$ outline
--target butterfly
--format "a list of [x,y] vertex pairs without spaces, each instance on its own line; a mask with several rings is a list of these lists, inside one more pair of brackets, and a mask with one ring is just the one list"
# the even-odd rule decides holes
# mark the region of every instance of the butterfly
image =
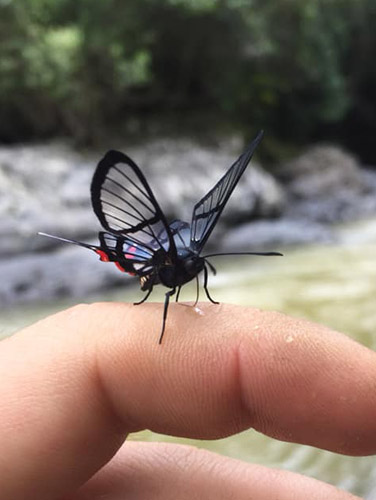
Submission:
[[166,326],[167,315],[170,298],[175,295],[178,302],[181,287],[196,278],[197,288],[197,305],[199,284],[198,276],[202,271],[204,279],[203,287],[209,300],[217,305],[208,292],[208,268],[216,275],[215,269],[207,258],[219,255],[259,255],[270,256],[283,255],[278,252],[249,252],[201,255],[203,250],[225,206],[263,136],[261,130],[257,136],[217,183],[194,207],[190,223],[178,220],[168,223],[146,179],[140,169],[132,159],[119,151],[111,150],[107,152],[96,168],[91,185],[91,197],[93,209],[105,231],[99,232],[99,245],[92,245],[43,233],[38,234],[85,247],[99,255],[101,261],[114,263],[120,271],[139,277],[142,291],[146,292],[145,297],[134,305],[145,302],[156,285],[161,284],[169,289],[165,295],[162,324],[159,341],[161,345]]

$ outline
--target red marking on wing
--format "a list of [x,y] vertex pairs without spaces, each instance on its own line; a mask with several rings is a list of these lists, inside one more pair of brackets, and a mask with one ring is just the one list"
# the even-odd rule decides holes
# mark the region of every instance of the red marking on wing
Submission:
[[121,265],[119,262],[114,262],[114,263],[118,269],[122,272],[125,272],[125,270]]
[[131,276],[136,276],[136,273],[131,273],[130,271],[126,271],[122,265],[121,266],[120,262],[114,262],[115,265],[122,273],[126,273],[130,275]]
[[126,272],[128,274],[132,276],[135,276],[136,274],[132,272],[127,271],[123,268],[119,262],[114,262],[114,263],[118,269],[122,272]]
[[110,260],[108,255],[104,251],[100,250],[95,250],[95,252],[99,255],[100,259],[100,261],[107,262]]

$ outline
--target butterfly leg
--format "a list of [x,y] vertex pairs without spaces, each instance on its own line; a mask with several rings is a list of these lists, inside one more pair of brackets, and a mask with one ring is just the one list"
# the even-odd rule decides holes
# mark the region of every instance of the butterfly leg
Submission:
[[159,340],[159,344],[161,344],[165,329],[166,321],[167,317],[167,313],[169,304],[170,297],[174,295],[176,290],[176,287],[165,294],[165,300],[164,305],[163,318],[162,329]]
[[[196,299],[194,303],[195,304],[190,305],[190,304],[179,303],[179,305],[187,307],[196,307],[197,304],[199,299],[199,279],[197,274],[196,279]],[[176,298],[176,302],[178,302],[178,299],[182,286],[179,286]]]
[[179,297],[182,286],[179,286],[178,289],[176,297],[176,302],[178,302]]
[[210,295],[207,287],[208,283],[208,273],[207,268],[208,267],[204,266],[204,289],[208,299],[214,304],[218,304],[220,303],[212,299]]
[[193,307],[196,307],[197,304],[199,299],[199,279],[197,274],[196,277],[196,299],[193,305]]
[[153,286],[152,285],[146,294],[140,301],[132,303],[134,304],[132,305],[139,305],[145,302],[148,298],[152,292],[153,288]]

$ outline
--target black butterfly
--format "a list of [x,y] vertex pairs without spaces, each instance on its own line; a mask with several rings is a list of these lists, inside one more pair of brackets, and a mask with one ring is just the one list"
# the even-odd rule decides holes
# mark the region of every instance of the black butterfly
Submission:
[[[170,289],[165,296],[162,328],[159,340],[161,344],[164,333],[170,297],[177,293],[176,302],[183,285],[196,277],[198,297],[198,275],[202,270],[204,274],[204,289],[209,300],[215,304],[208,291],[208,267],[215,274],[215,269],[206,258],[224,254],[200,255],[203,249],[237,183],[251,159],[254,151],[264,135],[262,130],[253,141],[213,188],[194,206],[191,223],[178,220],[168,223],[145,178],[138,166],[125,154],[113,150],[109,151],[99,163],[93,177],[91,185],[91,197],[94,210],[105,231],[99,233],[100,245],[95,246],[42,233],[39,234],[82,246],[96,252],[102,261],[115,263],[119,270],[140,277],[141,289],[147,293],[143,299],[135,304],[141,304],[149,297],[155,285],[161,284]],[[276,252],[260,253],[248,252],[238,254],[257,255],[282,255]]]

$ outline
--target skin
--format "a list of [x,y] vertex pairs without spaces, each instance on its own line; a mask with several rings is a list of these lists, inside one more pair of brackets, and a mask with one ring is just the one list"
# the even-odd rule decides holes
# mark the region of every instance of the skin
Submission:
[[343,335],[325,327],[272,312],[227,305],[200,304],[202,315],[189,308],[171,304],[164,342],[160,347],[157,342],[161,313],[161,304],[145,304],[139,307],[123,304],[108,303],[78,306],[47,318],[0,343],[0,471],[0,500],[56,499],[72,500],[169,499],[217,499],[288,500],[300,498],[342,500],[356,497],[325,484],[297,474],[244,463],[191,447],[171,444],[124,442],[128,433],[147,428],[160,433],[197,438],[221,438],[251,427],[277,439],[307,444],[349,455],[366,455],[376,453],[376,354]]

